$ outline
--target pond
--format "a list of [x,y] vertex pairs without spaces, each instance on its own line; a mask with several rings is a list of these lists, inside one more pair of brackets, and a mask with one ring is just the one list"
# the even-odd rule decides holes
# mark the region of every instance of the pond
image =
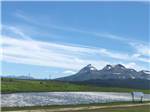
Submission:
[[[131,95],[130,93],[126,93],[108,92],[36,92],[34,93],[19,93],[5,94],[1,94],[1,106],[4,107],[13,107],[31,106],[48,105],[59,105],[76,104],[81,104],[98,103],[114,102],[123,101],[131,101],[132,99]],[[150,100],[150,94],[144,94],[144,100]]]

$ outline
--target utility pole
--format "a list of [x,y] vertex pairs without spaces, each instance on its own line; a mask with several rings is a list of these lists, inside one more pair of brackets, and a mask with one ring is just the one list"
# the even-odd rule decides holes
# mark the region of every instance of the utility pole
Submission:
[[28,75],[28,76],[30,80],[30,72]]
[[49,74],[49,80],[51,80],[51,74]]

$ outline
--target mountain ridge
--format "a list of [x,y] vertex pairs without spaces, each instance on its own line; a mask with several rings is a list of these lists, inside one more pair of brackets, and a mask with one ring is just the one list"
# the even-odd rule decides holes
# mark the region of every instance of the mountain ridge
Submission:
[[57,80],[64,81],[80,81],[95,80],[99,79],[101,80],[114,79],[118,80],[127,79],[139,79],[150,80],[150,71],[146,70],[136,71],[135,69],[127,68],[124,66],[120,64],[114,65],[106,65],[103,69],[99,70],[90,64],[88,64],[88,65],[84,67],[75,74],[65,77],[55,79]]

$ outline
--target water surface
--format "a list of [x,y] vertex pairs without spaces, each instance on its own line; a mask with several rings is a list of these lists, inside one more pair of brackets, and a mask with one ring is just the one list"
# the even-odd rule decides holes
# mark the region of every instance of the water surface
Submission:
[[[131,95],[130,93],[126,93],[108,92],[36,92],[34,93],[21,93],[3,94],[1,96],[1,106],[4,107],[26,106],[30,106],[45,105],[58,105],[75,104],[81,104],[98,103],[114,102],[121,101],[131,101],[132,99]],[[144,96],[144,100],[150,100],[150,94],[145,94]]]

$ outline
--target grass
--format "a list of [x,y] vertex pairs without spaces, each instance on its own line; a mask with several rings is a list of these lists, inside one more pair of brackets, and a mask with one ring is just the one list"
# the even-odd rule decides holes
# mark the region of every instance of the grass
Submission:
[[148,105],[143,105],[145,106],[141,106],[127,107],[129,108],[125,107],[119,107],[115,108],[103,109],[90,110],[76,111],[71,111],[74,112],[150,112],[150,106]]
[[7,93],[24,92],[55,92],[72,91],[87,91],[104,92],[127,92],[140,91],[146,93],[150,93],[150,90],[135,89],[125,88],[109,87],[101,87],[89,85],[83,85],[75,84],[64,82],[53,81],[47,80],[23,80],[8,78],[1,78],[1,92],[3,93]]
[[[53,109],[68,108],[82,107],[97,106],[109,106],[118,105],[133,104],[142,104],[139,102],[133,102],[135,103],[131,102],[113,102],[111,103],[105,103],[101,104],[103,103],[93,104],[86,104],[70,105],[55,105],[39,106],[35,106],[19,107],[3,107],[1,108],[3,112],[4,111],[17,111],[21,110],[19,111],[24,110],[33,110],[48,109]],[[132,109],[132,112],[150,112],[146,110],[149,110],[150,106],[149,109],[147,105],[146,106],[144,105],[145,106],[140,106],[140,109],[138,105],[138,107],[130,107],[132,108],[128,107],[129,108],[120,107],[116,108],[116,107],[104,109],[89,110],[71,111],[74,112],[102,112],[100,111],[105,112],[130,112]],[[147,103],[150,101],[146,101],[143,103]],[[145,111],[141,111],[143,110],[145,109]],[[136,110],[138,111],[133,111]]]

